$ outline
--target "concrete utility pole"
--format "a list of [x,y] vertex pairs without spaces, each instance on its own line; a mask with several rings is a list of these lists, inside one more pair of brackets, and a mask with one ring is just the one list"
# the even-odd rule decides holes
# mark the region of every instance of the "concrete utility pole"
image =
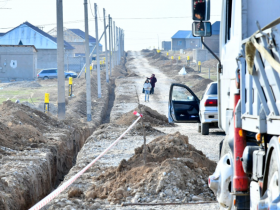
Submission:
[[119,64],[119,30],[117,26],[116,29],[116,49],[117,47],[116,51],[117,63],[118,66]]
[[98,24],[97,9],[97,5],[96,3],[94,4],[95,10],[95,22],[96,38],[96,54],[97,70],[97,75],[98,91],[98,98],[101,98],[102,94],[101,96],[101,87],[100,70],[100,65],[99,52],[99,48],[98,31]]
[[112,39],[111,34],[111,20],[110,13],[108,17],[109,31],[109,44],[110,58],[110,76],[111,78],[112,64],[112,47],[111,43]]
[[61,120],[65,119],[65,84],[64,65],[64,46],[63,17],[63,1],[61,0],[57,0],[57,50],[57,68],[58,80],[57,78],[58,84],[58,100],[57,98],[58,104],[58,118]]
[[84,0],[84,9],[85,27],[85,46],[86,68],[86,95],[87,113],[87,120],[89,123],[92,119],[91,112],[91,82],[90,69],[89,52],[89,43],[88,26],[88,5],[87,0]]
[[117,62],[115,54],[116,48],[116,34],[115,25],[115,21],[113,21],[113,30],[114,36],[113,41],[114,39],[114,46],[113,44],[114,50],[113,54],[114,58],[114,66],[117,65]]
[[119,63],[121,63],[121,28],[119,28],[119,41],[118,39],[119,43],[118,41],[119,46],[118,51],[119,49]]
[[104,24],[104,28],[105,44],[105,56],[106,72],[106,82],[109,83],[108,67],[108,62],[107,47],[107,38],[106,21],[105,12],[105,8],[103,8]]

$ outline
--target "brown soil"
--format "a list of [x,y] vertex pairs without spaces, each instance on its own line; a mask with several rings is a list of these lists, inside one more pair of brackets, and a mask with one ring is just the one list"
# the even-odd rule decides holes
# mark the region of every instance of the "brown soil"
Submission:
[[[108,200],[115,203],[119,203],[125,201],[125,198],[129,196],[135,196],[136,193],[140,193],[143,197],[143,193],[157,196],[161,192],[167,194],[171,193],[175,190],[177,192],[176,196],[180,197],[185,196],[186,191],[190,194],[203,196],[200,193],[210,193],[210,190],[205,187],[205,184],[209,175],[215,171],[216,163],[210,160],[201,152],[188,143],[188,137],[184,136],[177,132],[177,133],[159,137],[155,139],[147,145],[147,164],[144,166],[143,159],[143,146],[135,149],[135,155],[128,160],[122,160],[118,167],[111,167],[106,170],[105,173],[94,179],[94,184],[88,192],[99,198],[103,199],[108,198]],[[205,196],[203,200],[207,199]]]
[[[143,121],[146,123],[150,123],[151,126],[174,126],[173,124],[169,124],[168,122],[168,118],[166,116],[159,113],[155,110],[151,109],[151,108],[141,104],[141,109],[143,116]],[[131,111],[122,115],[115,123],[121,125],[131,125],[135,120],[135,115]],[[136,111],[140,113],[139,109],[137,107]]]
[[202,80],[201,80],[194,85],[191,87],[193,88],[191,88],[194,93],[197,93],[201,91],[205,91],[208,84],[214,81],[210,80],[211,79],[204,79]]
[[206,61],[202,62],[202,66],[205,67],[216,68],[218,63],[219,62],[215,59],[213,59]]

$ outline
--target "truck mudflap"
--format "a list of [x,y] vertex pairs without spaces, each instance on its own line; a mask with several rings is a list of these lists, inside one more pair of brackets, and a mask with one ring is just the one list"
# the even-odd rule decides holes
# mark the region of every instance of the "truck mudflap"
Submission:
[[222,157],[221,158],[217,165],[215,172],[213,175],[209,176],[208,183],[210,189],[214,192],[221,207],[230,209],[232,205],[232,201],[233,197],[231,194],[232,183],[233,175],[233,163],[232,156],[229,152]]

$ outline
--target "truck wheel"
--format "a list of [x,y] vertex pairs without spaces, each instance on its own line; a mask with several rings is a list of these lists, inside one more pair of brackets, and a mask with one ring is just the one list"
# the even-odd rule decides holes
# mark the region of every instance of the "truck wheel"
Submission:
[[200,134],[201,132],[201,123],[197,123],[197,130]]
[[269,169],[267,181],[267,191],[269,191],[268,196],[271,197],[267,200],[271,201],[275,200],[279,195],[280,194],[279,187],[280,182],[279,184],[278,169],[279,171],[277,161],[279,161],[279,157],[277,153],[278,153],[276,149],[274,149],[272,153],[271,158],[269,165]]
[[207,123],[201,123],[201,134],[204,135],[209,135],[209,124]]

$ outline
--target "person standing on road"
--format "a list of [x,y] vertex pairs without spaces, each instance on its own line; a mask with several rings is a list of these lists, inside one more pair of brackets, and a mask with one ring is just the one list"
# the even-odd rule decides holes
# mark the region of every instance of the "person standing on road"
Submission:
[[154,94],[155,82],[156,84],[157,80],[154,73],[153,75],[152,73],[151,78],[149,78],[150,80],[151,86],[152,86],[150,94]]
[[144,84],[143,87],[145,91],[145,101],[146,103],[146,99],[149,103],[149,99],[150,91],[152,87],[152,86],[149,81],[148,79],[147,79]]

